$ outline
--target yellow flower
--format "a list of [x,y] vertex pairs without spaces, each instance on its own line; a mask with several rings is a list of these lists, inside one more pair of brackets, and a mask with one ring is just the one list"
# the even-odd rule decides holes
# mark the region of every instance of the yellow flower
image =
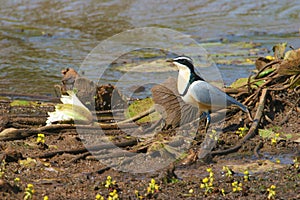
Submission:
[[269,55],[265,57],[265,58],[269,60],[273,60],[276,59],[272,56]]
[[14,182],[20,182],[20,178],[16,177],[14,180]]
[[203,179],[202,182],[204,183],[208,183],[209,181],[209,179],[207,177]]
[[225,191],[222,187],[221,192],[224,197],[225,195]]
[[270,188],[267,189],[267,190],[269,193],[267,198],[270,199],[274,199],[276,194],[275,190],[276,188],[276,186],[275,185],[271,185]]
[[41,143],[44,144],[45,142],[45,135],[41,133],[39,133],[37,139],[37,143]]
[[270,188],[274,190],[275,188],[276,190],[276,186],[275,185],[271,185],[271,187]]

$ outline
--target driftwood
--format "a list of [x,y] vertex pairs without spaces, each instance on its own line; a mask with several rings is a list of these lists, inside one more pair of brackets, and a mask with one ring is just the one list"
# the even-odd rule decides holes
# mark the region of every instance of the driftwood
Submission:
[[22,129],[8,128],[0,132],[0,141],[6,141],[10,140],[23,139],[42,132],[55,132],[60,131],[64,129],[74,129],[78,128],[83,129],[98,129],[100,128],[105,130],[106,129],[110,129],[131,128],[136,128],[136,123],[133,123],[136,121],[154,112],[155,110],[154,108],[150,108],[150,109],[146,111],[141,113],[138,115],[128,119],[119,122],[113,123],[95,123],[92,125],[88,125],[60,124],[55,124],[47,126],[37,127],[39,128]]

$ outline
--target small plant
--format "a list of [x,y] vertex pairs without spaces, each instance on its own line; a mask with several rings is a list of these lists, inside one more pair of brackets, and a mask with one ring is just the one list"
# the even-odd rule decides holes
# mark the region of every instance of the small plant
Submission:
[[212,192],[214,188],[213,185],[214,177],[214,173],[213,173],[211,168],[209,168],[208,167],[207,172],[209,172],[209,177],[206,177],[202,179],[202,185],[201,183],[200,188],[205,189],[205,194],[210,193]]
[[270,60],[274,60],[276,58],[273,56],[269,55],[265,57],[266,59]]
[[16,177],[14,180],[14,185],[18,187],[20,187],[20,178]]
[[0,167],[0,178],[2,178],[6,170],[6,162],[4,158],[1,162]]
[[296,169],[298,169],[300,165],[300,163],[297,157],[296,156],[294,160],[293,158],[293,164]]
[[232,184],[232,188],[233,186],[232,190],[233,192],[237,192],[242,191],[242,183],[238,183],[238,181],[234,181]]
[[222,187],[221,192],[221,193],[224,197],[226,195],[225,192],[225,191]]
[[213,179],[214,175],[214,174],[211,168],[207,168],[207,172],[209,172],[209,178],[212,179]]
[[138,190],[135,190],[134,192],[136,196],[137,199],[142,199],[145,198],[141,195],[140,194]]
[[228,178],[232,178],[233,174],[233,171],[227,166],[223,166],[223,170],[225,173],[225,174]]
[[237,131],[236,132],[237,135],[239,135],[239,137],[243,137],[247,132],[249,129],[246,127],[239,127]]
[[111,176],[107,176],[107,178],[105,182],[105,187],[111,189],[116,185],[116,181],[113,181]]
[[275,199],[276,191],[275,193],[276,186],[275,185],[271,185],[269,189],[268,187],[267,191],[270,193],[268,193],[268,197],[266,198],[271,199]]
[[40,132],[37,136],[37,141],[36,139],[37,145],[39,145],[41,149],[48,149],[48,146],[45,142],[45,135],[41,133]]
[[119,197],[116,189],[113,190],[113,191],[109,193],[109,195],[108,200],[119,200]]
[[45,135],[41,133],[39,133],[37,137],[36,143],[37,142],[39,144],[45,144]]
[[271,138],[271,143],[272,145],[276,145],[280,135],[279,133],[276,133],[274,137]]
[[104,197],[102,195],[98,194],[97,194],[95,198],[95,200],[104,200]]
[[27,184],[27,187],[25,189],[24,196],[24,200],[28,200],[33,198],[33,195],[35,191],[34,192],[34,188],[32,184]]
[[249,181],[249,172],[250,171],[246,170],[244,172],[244,181]]
[[210,138],[216,141],[218,141],[219,136],[217,131],[213,129],[209,135]]
[[154,193],[159,191],[159,185],[155,183],[157,182],[152,178],[150,182],[148,187],[147,188],[147,194],[154,194]]

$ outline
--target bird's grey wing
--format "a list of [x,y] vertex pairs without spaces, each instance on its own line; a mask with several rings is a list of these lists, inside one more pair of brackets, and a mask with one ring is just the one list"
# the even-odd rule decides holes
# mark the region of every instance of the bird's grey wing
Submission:
[[196,81],[191,85],[191,89],[190,92],[194,99],[202,104],[209,106],[226,107],[226,102],[227,104],[226,98],[226,94],[215,87],[204,81]]
[[212,106],[212,110],[215,106],[215,108],[225,108],[230,105],[235,104],[240,107],[240,108],[246,112],[247,108],[242,104],[237,101],[233,98],[229,96],[225,93],[216,87],[204,81],[196,81],[191,85],[193,89],[191,90],[191,94],[195,100],[196,99],[199,102],[206,105],[211,106]]

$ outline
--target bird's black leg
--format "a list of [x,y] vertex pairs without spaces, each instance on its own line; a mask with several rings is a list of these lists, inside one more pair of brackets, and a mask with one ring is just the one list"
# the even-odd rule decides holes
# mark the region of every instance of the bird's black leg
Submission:
[[199,118],[200,122],[199,120],[200,123],[201,119],[205,117],[206,119],[205,129],[205,133],[207,133],[211,120],[210,113],[208,112],[202,112]]
[[205,129],[205,133],[207,133],[211,120],[211,117],[209,112],[203,112],[206,116],[206,122]]
[[199,118],[200,121],[202,118],[206,117],[206,113],[204,112],[202,112]]

